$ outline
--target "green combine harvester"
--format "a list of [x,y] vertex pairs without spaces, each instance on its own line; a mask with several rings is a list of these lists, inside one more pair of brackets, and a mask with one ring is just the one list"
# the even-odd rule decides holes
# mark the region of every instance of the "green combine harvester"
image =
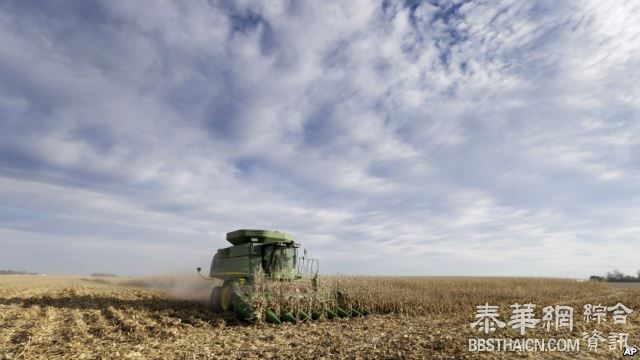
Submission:
[[[233,311],[238,317],[250,321],[264,321],[272,323],[290,322],[295,323],[301,321],[368,315],[368,310],[346,304],[346,297],[338,291],[330,291],[323,293],[318,290],[319,260],[306,257],[306,249],[301,257],[298,253],[299,245],[288,233],[268,230],[251,230],[243,229],[227,233],[226,238],[233,246],[219,249],[213,258],[210,268],[209,278],[203,277],[208,280],[218,279],[223,284],[213,287],[209,303],[210,307],[217,312]],[[292,290],[283,298],[284,288]],[[202,268],[197,268],[199,274]]]

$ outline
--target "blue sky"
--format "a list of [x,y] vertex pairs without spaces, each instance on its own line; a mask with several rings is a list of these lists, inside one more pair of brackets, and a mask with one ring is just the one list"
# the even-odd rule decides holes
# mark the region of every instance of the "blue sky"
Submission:
[[0,8],[0,267],[69,274],[102,271],[131,275],[175,271],[207,265],[215,249],[225,246],[224,233],[240,228],[267,228],[290,232],[322,261],[322,271],[364,274],[503,275],[582,277],[615,269],[634,274],[640,267],[640,31],[640,6],[631,1],[602,2],[510,1],[433,2],[363,1],[108,1],[1,1]]

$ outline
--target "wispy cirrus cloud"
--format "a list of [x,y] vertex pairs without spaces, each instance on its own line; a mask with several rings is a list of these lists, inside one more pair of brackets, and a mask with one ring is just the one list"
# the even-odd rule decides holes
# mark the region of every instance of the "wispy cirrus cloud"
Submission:
[[631,2],[563,4],[552,2],[434,2],[359,1],[344,3],[162,1],[158,2],[101,1],[80,3],[0,4],[0,235],[6,245],[0,265],[49,272],[90,272],[107,268],[129,273],[153,272],[205,264],[213,251],[224,245],[224,232],[243,227],[272,228],[290,231],[322,258],[324,271],[409,274],[478,274],[583,276],[616,268],[634,273],[638,211],[638,84],[640,8]]

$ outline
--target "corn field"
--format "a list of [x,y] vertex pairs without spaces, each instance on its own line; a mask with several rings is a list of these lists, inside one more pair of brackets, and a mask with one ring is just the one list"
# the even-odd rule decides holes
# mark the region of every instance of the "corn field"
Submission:
[[[221,359],[307,358],[311,359],[372,358],[446,359],[477,358],[476,354],[468,352],[466,341],[475,335],[468,325],[473,321],[475,306],[486,302],[496,304],[507,312],[511,303],[533,302],[540,305],[563,304],[579,306],[586,302],[607,304],[621,302],[637,311],[630,315],[629,341],[638,345],[640,332],[640,289],[615,288],[599,283],[581,283],[569,280],[528,278],[490,278],[327,276],[318,279],[318,292],[340,292],[345,302],[370,309],[372,315],[362,317],[277,325],[241,321],[231,314],[217,314],[207,309],[206,298],[212,284],[193,276],[115,279],[66,277],[14,276],[0,276],[0,359],[72,358],[76,359]],[[275,295],[257,307],[310,307],[309,298],[301,295],[310,290],[297,284],[283,282],[276,284],[255,284]],[[606,352],[580,354],[580,358],[618,358],[619,354]],[[490,353],[482,358],[511,358],[513,354]],[[561,357],[556,353],[538,353],[538,357],[551,359]],[[586,328],[578,324],[572,336],[579,336]],[[335,301],[327,298],[319,298],[312,301],[326,302]]]

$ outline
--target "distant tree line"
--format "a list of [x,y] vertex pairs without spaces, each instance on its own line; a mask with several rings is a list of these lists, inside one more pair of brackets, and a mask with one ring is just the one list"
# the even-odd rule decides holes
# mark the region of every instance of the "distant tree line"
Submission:
[[640,282],[640,269],[637,273],[637,276],[626,275],[618,270],[616,270],[607,273],[606,276],[600,276],[594,275],[590,276],[590,281],[597,281],[618,282]]
[[0,275],[38,275],[37,273],[29,272],[25,270],[19,270],[21,271],[13,270],[0,270]]
[[118,277],[118,275],[110,273],[92,273],[91,276],[94,277]]

